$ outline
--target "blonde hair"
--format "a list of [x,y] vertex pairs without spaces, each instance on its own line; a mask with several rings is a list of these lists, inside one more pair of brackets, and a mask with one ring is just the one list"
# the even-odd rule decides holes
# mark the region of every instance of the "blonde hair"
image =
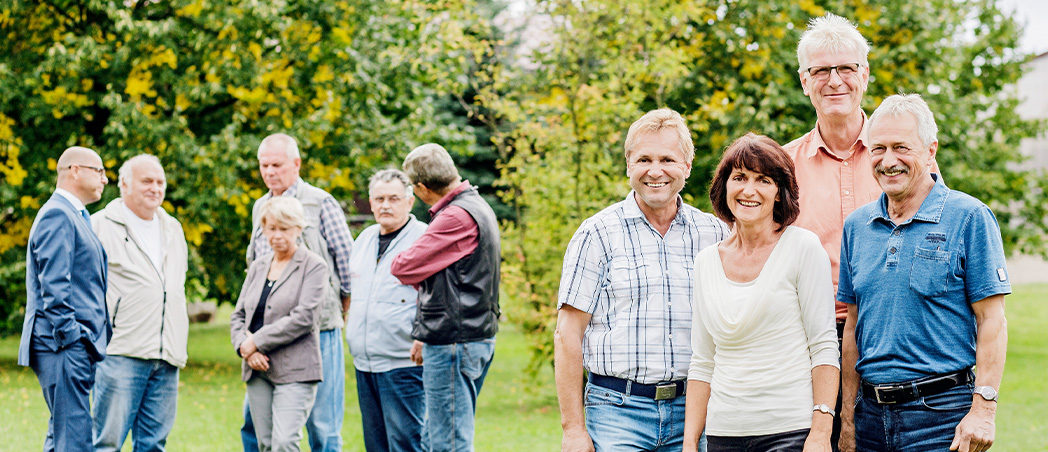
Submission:
[[263,226],[265,225],[268,217],[277,223],[291,227],[298,227],[304,229],[307,225],[304,216],[304,210],[302,205],[296,198],[285,196],[280,196],[271,198],[262,205],[259,211],[259,217]]
[[682,116],[678,113],[668,108],[662,108],[655,110],[649,111],[631,125],[627,134],[624,146],[625,150],[624,157],[628,160],[631,153],[636,146],[641,136],[659,132],[665,129],[671,129],[676,133],[678,149],[682,152],[687,163],[694,159],[694,145],[691,138],[691,134]]

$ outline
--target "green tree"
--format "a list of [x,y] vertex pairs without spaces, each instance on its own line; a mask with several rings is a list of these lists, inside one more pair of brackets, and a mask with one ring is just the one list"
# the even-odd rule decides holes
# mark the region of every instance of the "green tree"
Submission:
[[[169,186],[165,208],[182,221],[191,247],[194,296],[231,300],[240,289],[251,202],[264,193],[254,154],[261,137],[281,130],[297,137],[306,159],[302,176],[347,201],[359,195],[372,169],[398,161],[415,145],[434,140],[454,150],[471,147],[475,137],[464,121],[441,109],[439,101],[466,89],[456,76],[475,63],[466,46],[474,37],[465,32],[476,19],[469,2],[283,1],[246,3],[230,0],[196,0],[148,1],[54,0],[43,2],[13,0],[0,5],[0,31],[6,44],[0,47],[0,175],[0,252],[6,296],[0,304],[0,322],[8,318],[7,331],[19,331],[25,290],[14,286],[32,219],[53,188],[55,159],[67,145],[84,145],[100,151],[114,183],[118,164],[140,151],[155,154],[165,163]],[[113,186],[93,210],[119,195]]]
[[[1014,113],[1015,98],[1003,88],[1018,79],[1025,56],[1015,50],[1018,29],[1013,19],[1002,13],[993,0],[958,2],[951,0],[824,1],[728,0],[683,3],[669,0],[627,1],[584,1],[552,0],[539,3],[538,14],[549,18],[548,42],[529,55],[531,65],[516,65],[508,55],[474,82],[481,87],[474,113],[486,120],[502,157],[503,198],[515,209],[517,221],[503,223],[503,272],[506,312],[528,332],[536,352],[535,369],[551,361],[552,336],[563,253],[573,232],[583,220],[627,194],[622,142],[629,124],[648,110],[668,105],[687,117],[696,146],[694,168],[683,194],[685,201],[708,210],[707,189],[722,151],[731,140],[749,131],[766,134],[784,144],[812,129],[816,113],[800,88],[795,48],[808,19],[831,11],[853,20],[873,47],[870,57],[872,76],[865,107],[870,113],[886,95],[901,91],[922,93],[931,104],[941,128],[939,163],[950,185],[987,201],[1000,220],[1007,250],[1044,251],[1045,205],[1040,199],[1046,178],[1016,168],[1018,141],[1043,129],[1044,124],[1020,120]],[[514,49],[495,47],[492,51],[506,53]]]

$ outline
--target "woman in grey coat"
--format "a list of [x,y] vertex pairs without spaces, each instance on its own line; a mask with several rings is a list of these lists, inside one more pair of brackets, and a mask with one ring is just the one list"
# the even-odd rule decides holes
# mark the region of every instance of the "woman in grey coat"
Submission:
[[230,323],[232,344],[242,359],[242,380],[247,382],[247,397],[261,452],[274,451],[298,451],[301,431],[314,404],[317,384],[322,378],[322,366],[317,327],[318,308],[328,289],[326,265],[322,259],[297,243],[305,224],[302,205],[291,197],[275,197],[268,201],[260,210],[262,228],[273,253],[258,258],[250,266]]

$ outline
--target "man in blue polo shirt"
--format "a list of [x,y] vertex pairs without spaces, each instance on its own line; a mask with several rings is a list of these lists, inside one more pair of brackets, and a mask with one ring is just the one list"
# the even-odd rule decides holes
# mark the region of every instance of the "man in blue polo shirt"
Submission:
[[844,406],[842,416],[841,450],[878,451],[882,450],[985,452],[993,443],[997,392],[1002,376],[1007,344],[1004,295],[1011,293],[999,227],[991,210],[976,198],[948,188],[929,168],[937,150],[937,128],[931,111],[919,95],[897,95],[886,98],[870,118],[869,132],[874,176],[884,193],[879,200],[859,208],[844,221],[837,300],[849,304],[843,341]]

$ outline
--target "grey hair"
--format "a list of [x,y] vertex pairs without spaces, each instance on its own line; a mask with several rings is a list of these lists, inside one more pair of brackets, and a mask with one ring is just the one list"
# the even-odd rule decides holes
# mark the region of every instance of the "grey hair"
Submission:
[[289,135],[282,133],[277,133],[268,136],[261,141],[258,150],[258,157],[261,157],[262,150],[271,146],[282,146],[284,149],[288,158],[293,160],[300,158],[300,152],[296,140]]
[[871,129],[875,121],[883,117],[899,118],[905,114],[911,114],[917,122],[917,133],[924,146],[928,146],[937,141],[938,128],[933,114],[928,105],[919,94],[897,94],[885,98],[869,118]]
[[808,68],[811,53],[817,51],[827,51],[833,53],[857,52],[861,54],[861,61],[856,62],[869,67],[868,56],[870,49],[868,41],[861,35],[856,26],[846,19],[832,13],[828,13],[824,16],[811,19],[807,29],[802,35],[797,48],[797,57],[799,65],[798,72],[802,73]]
[[278,223],[288,226],[295,227],[304,228],[308,225],[304,218],[304,210],[302,205],[298,200],[293,197],[287,196],[277,196],[271,198],[262,205],[259,211],[259,217],[262,225],[265,225],[268,217]]
[[685,157],[685,162],[692,162],[694,158],[694,146],[690,132],[683,117],[675,111],[668,108],[663,108],[649,111],[630,126],[624,144],[625,156],[627,160],[642,135],[657,133],[665,129],[670,129],[675,133],[677,141],[677,147]]
[[458,171],[450,155],[444,147],[434,143],[428,143],[417,147],[410,152],[405,159],[403,165],[404,171],[412,183],[420,183],[430,190],[439,193],[460,178]]
[[[161,170],[163,173],[163,166],[160,161],[156,156],[149,154],[139,154],[125,161],[118,170],[118,185],[121,197],[125,197],[125,181],[129,186],[134,178],[134,165],[141,161],[149,161],[155,163]],[[165,176],[165,189],[166,187],[166,174]]]
[[414,196],[410,179],[404,172],[393,168],[387,168],[372,175],[369,180],[369,193],[373,190],[376,184],[386,182],[399,181],[404,187],[406,196],[410,198]]

